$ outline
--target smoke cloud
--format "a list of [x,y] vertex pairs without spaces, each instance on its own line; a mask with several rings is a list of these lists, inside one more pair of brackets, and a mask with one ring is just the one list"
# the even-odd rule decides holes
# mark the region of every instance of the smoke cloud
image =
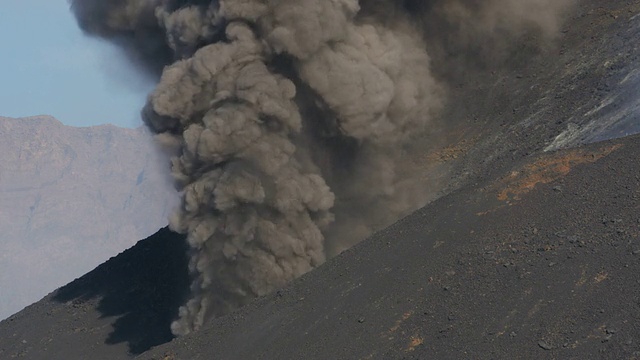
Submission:
[[[466,70],[504,67],[515,58],[522,59],[517,66],[525,65],[528,58],[553,43],[560,31],[564,20],[575,7],[578,0],[404,0],[405,7],[409,9],[422,32],[433,63],[438,64],[431,70],[440,80],[456,82],[464,81]],[[384,3],[385,1],[370,0],[375,3]]]
[[175,335],[185,334],[200,328],[208,317],[218,315],[280,287],[395,220],[423,205],[429,189],[424,189],[412,167],[402,160],[411,155],[410,145],[423,140],[445,98],[445,86],[435,78],[428,52],[429,39],[451,39],[454,44],[477,43],[471,36],[493,37],[495,33],[535,27],[551,35],[559,25],[558,14],[569,7],[567,2],[546,0],[439,1],[343,0],[73,0],[71,5],[81,27],[88,33],[120,43],[134,64],[159,79],[142,113],[145,122],[163,144],[173,144],[177,151],[171,159],[173,175],[184,201],[171,220],[172,229],[187,234],[191,249],[192,295],[171,327]]

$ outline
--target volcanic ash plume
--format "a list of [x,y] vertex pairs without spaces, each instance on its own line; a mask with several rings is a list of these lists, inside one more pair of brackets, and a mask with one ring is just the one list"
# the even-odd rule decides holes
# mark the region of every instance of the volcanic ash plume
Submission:
[[411,171],[402,170],[407,145],[423,133],[440,103],[440,90],[429,70],[430,62],[422,38],[424,28],[416,28],[399,1],[315,0],[111,0],[74,0],[73,9],[83,30],[120,43],[134,62],[152,73],[162,71],[157,87],[150,96],[142,115],[147,125],[166,143],[178,144],[177,155],[172,158],[172,173],[183,195],[182,205],[170,222],[173,229],[187,234],[191,249],[192,297],[180,310],[180,318],[171,326],[175,334],[186,334],[201,327],[207,317],[220,314],[279,287],[324,262],[325,258],[351,245],[404,214],[424,204],[418,181],[411,181]]

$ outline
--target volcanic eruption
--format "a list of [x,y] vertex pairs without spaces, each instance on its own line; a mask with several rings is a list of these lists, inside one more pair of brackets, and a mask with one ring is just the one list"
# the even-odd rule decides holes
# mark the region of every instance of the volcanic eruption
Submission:
[[[172,230],[186,234],[190,246],[191,296],[172,325],[173,334],[180,335],[199,329],[208,317],[218,315],[278,288],[323,263],[328,256],[332,256],[424,204],[428,193],[410,161],[415,144],[424,141],[446,96],[446,86],[436,79],[453,68],[434,69],[427,49],[446,52],[454,48],[494,51],[500,41],[532,27],[543,34],[558,26],[558,14],[570,7],[570,1],[530,0],[454,1],[324,0],[72,0],[72,8],[82,28],[89,34],[105,37],[122,46],[134,65],[159,79],[142,112],[143,120],[162,144],[172,149],[172,174],[184,200],[170,221]],[[477,36],[494,45],[487,50],[478,45]]]

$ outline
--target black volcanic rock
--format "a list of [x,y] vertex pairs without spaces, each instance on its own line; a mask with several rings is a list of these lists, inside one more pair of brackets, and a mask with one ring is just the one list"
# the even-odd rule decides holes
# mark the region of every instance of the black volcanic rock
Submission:
[[[274,294],[260,299],[232,314],[212,321],[205,330],[182,337],[141,355],[140,359],[564,359],[632,359],[640,354],[639,256],[633,252],[640,247],[639,215],[640,211],[640,136],[535,157],[528,161],[517,163],[501,178],[459,190],[434,202],[344,253]],[[561,184],[564,190],[559,193],[552,189]],[[569,166],[568,174],[558,164]],[[510,177],[518,171],[523,177]]]
[[189,286],[189,277],[187,271],[186,243],[184,237],[163,228],[152,236],[106,262],[87,274],[52,293],[39,302],[0,322],[1,343],[0,348],[0,358],[53,359],[116,359],[143,352],[151,347],[171,340],[170,323],[177,315],[178,307],[185,301]]

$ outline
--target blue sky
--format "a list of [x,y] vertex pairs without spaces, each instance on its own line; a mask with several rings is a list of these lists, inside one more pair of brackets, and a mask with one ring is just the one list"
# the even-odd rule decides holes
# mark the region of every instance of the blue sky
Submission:
[[154,85],[149,80],[134,72],[117,48],[109,43],[82,35],[70,11],[67,0],[4,0],[0,6],[0,99],[0,116],[21,117],[44,114],[51,115],[67,125],[86,126],[109,123],[125,127],[136,127],[141,125],[139,114],[148,93]]

